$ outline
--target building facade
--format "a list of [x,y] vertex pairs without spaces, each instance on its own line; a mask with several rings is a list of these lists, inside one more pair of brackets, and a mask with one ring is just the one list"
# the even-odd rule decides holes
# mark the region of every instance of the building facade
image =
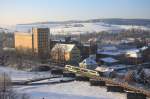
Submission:
[[32,34],[26,33],[16,32],[15,35],[15,48],[18,49],[25,49],[23,48],[28,49],[32,49],[33,48],[32,41]]
[[15,35],[15,48],[19,50],[20,49],[24,49],[24,50],[28,49],[33,50],[31,51],[35,54],[41,55],[46,54],[49,50],[49,29],[47,28],[33,28],[32,31],[32,33],[26,33],[16,32]]
[[57,44],[52,48],[51,53],[51,58],[53,61],[54,62],[63,62],[63,61],[70,64],[78,64],[80,61],[80,50],[74,45],[76,44]]

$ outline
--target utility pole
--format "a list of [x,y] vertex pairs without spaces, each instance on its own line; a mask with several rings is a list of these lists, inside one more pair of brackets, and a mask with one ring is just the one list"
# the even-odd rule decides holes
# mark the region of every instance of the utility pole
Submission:
[[6,83],[5,79],[6,81],[5,76],[6,76],[4,71],[3,79],[4,77],[3,81],[4,79],[3,84],[3,99],[5,99],[6,87]]

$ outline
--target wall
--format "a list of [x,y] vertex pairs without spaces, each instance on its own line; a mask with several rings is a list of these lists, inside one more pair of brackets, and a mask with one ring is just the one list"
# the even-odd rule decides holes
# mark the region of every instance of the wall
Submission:
[[16,49],[21,48],[32,49],[32,35],[28,33],[21,33],[17,32],[16,34],[15,32],[15,47]]

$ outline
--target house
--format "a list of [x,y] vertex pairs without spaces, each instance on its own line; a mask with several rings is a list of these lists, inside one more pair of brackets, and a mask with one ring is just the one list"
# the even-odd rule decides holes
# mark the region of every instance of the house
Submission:
[[90,56],[82,61],[83,62],[79,63],[79,65],[81,68],[92,69],[92,70],[97,69],[95,68],[99,65],[96,63],[96,57],[91,55],[92,56]]
[[78,64],[80,60],[80,50],[74,45],[76,44],[62,44],[59,43],[55,44],[56,45],[52,48],[51,53],[51,58],[53,62],[63,62],[63,61],[68,63],[71,64]]
[[112,72],[114,71],[114,70],[108,67],[104,66],[99,66],[95,69],[98,73],[99,71],[100,76],[110,77]]
[[136,49],[133,49],[126,51],[125,56],[126,63],[131,64],[139,64],[144,62],[144,59],[142,53],[149,48],[145,46],[144,47]]

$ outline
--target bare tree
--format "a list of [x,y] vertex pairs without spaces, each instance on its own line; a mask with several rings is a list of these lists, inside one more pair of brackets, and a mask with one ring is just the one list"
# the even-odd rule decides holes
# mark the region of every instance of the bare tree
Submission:
[[22,94],[18,93],[14,90],[13,89],[11,85],[11,78],[5,73],[1,74],[0,75],[0,99],[30,99],[30,97],[26,94]]
[[134,71],[129,71],[125,76],[124,78],[126,82],[131,83],[135,81],[134,77],[135,79],[135,75]]
[[51,51],[51,55],[52,61],[53,61],[58,64],[66,63],[65,62],[65,49],[59,46],[58,46],[54,49],[56,50]]

